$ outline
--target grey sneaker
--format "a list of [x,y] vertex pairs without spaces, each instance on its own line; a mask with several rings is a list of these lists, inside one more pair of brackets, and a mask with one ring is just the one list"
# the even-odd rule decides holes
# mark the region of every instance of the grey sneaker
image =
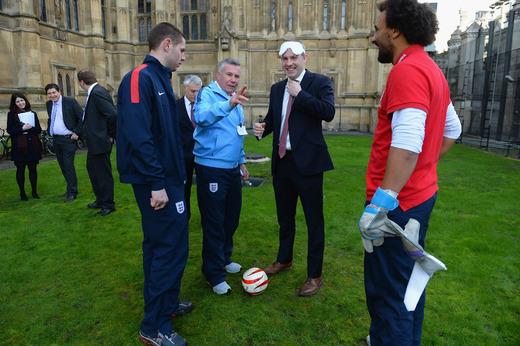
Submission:
[[173,330],[166,335],[162,335],[159,331],[156,337],[149,336],[140,331],[139,337],[141,341],[147,344],[154,346],[175,346],[179,345],[183,346],[186,345],[186,340],[174,331]]
[[188,301],[181,301],[179,304],[179,305],[175,310],[172,315],[172,317],[179,317],[184,315],[192,311],[194,307],[194,305],[192,302]]
[[224,267],[228,273],[236,273],[240,272],[241,268],[241,265],[237,263],[233,262],[232,262]]
[[218,294],[221,295],[223,295],[228,293],[231,291],[231,287],[224,281],[219,284],[215,286],[213,286],[213,291]]

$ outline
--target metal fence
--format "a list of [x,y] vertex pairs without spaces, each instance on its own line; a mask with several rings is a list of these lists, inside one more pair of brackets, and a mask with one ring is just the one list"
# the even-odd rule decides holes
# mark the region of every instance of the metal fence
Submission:
[[[499,141],[509,142],[520,139],[520,50],[512,50],[509,71],[504,72],[504,64],[505,53],[495,54],[490,58],[473,61],[449,69],[445,72],[448,82],[453,103],[463,123],[463,133]],[[486,67],[488,63],[493,64],[487,81],[486,79]]]

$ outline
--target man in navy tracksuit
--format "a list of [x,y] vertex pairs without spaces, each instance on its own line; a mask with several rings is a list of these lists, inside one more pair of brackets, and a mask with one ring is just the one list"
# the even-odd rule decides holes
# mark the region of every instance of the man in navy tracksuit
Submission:
[[217,79],[198,92],[194,109],[194,115],[197,126],[194,133],[195,146],[194,151],[197,182],[197,195],[203,232],[202,271],[216,294],[227,294],[231,289],[225,280],[227,273],[238,273],[242,267],[231,260],[233,245],[233,236],[238,226],[242,200],[241,179],[248,180],[249,174],[245,166],[245,155],[243,147],[245,131],[242,102],[247,101],[245,85],[236,93],[241,69],[238,60],[228,58],[221,62],[216,73]]
[[142,65],[129,72],[122,80],[118,93],[117,152],[117,165],[121,182],[132,184],[136,201],[141,213],[144,239],[142,244],[143,254],[145,315],[141,324],[140,339],[149,345],[184,345],[187,341],[172,329],[172,315],[179,316],[191,311],[194,305],[190,302],[179,302],[178,298],[182,277],[188,256],[188,225],[184,197],[184,184],[186,180],[177,110],[171,83],[172,71],[176,70],[184,60],[185,40],[181,30],[168,23],[160,23],[151,30],[148,38],[150,51]]

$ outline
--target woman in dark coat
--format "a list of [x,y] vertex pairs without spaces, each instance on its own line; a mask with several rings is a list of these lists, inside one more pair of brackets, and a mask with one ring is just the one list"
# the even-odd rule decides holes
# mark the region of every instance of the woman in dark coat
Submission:
[[[33,198],[39,198],[37,191],[37,164],[41,159],[42,145],[38,135],[42,130],[36,113],[31,110],[31,106],[26,96],[21,93],[13,93],[11,99],[7,123],[7,132],[10,133],[12,146],[11,153],[11,158],[17,168],[16,175],[17,182],[20,190],[20,196],[23,201],[28,200],[24,187],[25,181],[25,168],[27,165],[29,172],[29,178],[31,185]],[[25,122],[20,120],[19,114],[28,112],[34,115],[34,127],[29,121]],[[28,118],[33,118],[30,114]]]

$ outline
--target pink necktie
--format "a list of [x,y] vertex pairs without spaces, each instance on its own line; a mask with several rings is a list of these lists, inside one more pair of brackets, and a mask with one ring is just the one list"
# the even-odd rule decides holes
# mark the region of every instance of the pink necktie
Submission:
[[282,133],[279,144],[278,153],[280,158],[284,157],[286,153],[286,146],[288,130],[288,121],[290,113],[293,100],[293,96],[290,96],[288,101],[286,113],[283,128]]
[[193,126],[193,128],[196,128],[196,123],[194,121],[194,112],[193,108],[194,104],[193,101],[191,104],[190,102],[191,108],[191,115],[190,113],[191,122]]

